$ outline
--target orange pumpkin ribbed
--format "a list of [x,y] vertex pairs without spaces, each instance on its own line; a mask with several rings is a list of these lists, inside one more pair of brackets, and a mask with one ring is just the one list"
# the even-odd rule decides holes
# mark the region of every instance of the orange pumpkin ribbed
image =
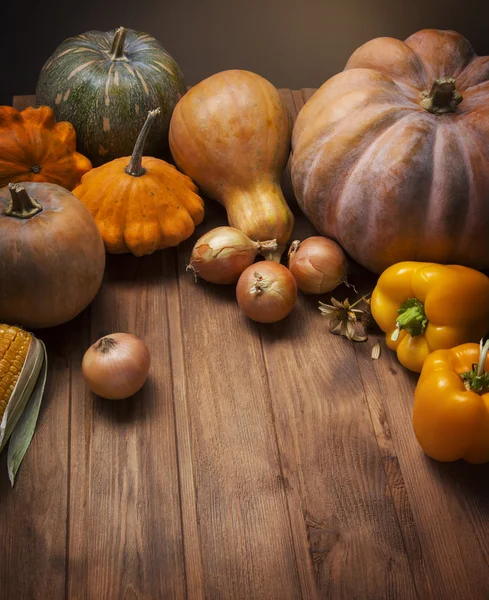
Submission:
[[72,124],[65,121],[56,122],[52,109],[48,106],[30,107],[20,112],[9,106],[0,106],[0,188],[10,183],[21,182],[45,182],[57,184],[71,191],[79,182],[82,176],[92,168],[90,160],[76,151],[76,133]]

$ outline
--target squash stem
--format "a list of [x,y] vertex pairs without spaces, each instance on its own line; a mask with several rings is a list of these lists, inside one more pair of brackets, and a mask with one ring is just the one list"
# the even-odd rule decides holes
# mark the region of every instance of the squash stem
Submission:
[[422,92],[420,104],[425,110],[434,114],[439,115],[455,112],[457,105],[462,101],[463,97],[456,89],[456,81],[452,78],[449,77],[445,78],[437,79],[433,82],[431,90]]
[[119,27],[116,31],[114,36],[110,50],[110,57],[112,61],[126,60],[126,57],[124,53],[124,46],[126,34],[126,29],[123,27]]
[[11,198],[5,211],[5,215],[23,219],[29,219],[42,211],[42,206],[38,201],[28,195],[25,189],[22,185],[15,183],[9,183],[8,188],[10,192]]
[[[272,256],[278,252],[278,245],[276,239],[258,242],[258,253],[267,259],[268,256]],[[273,260],[272,258],[268,260]],[[279,253],[282,254],[282,252]],[[279,259],[280,262],[280,256]]]
[[146,120],[137,138],[131,158],[129,163],[125,170],[126,173],[132,176],[137,177],[143,175],[146,171],[142,165],[143,151],[147,136],[152,125],[155,119],[160,113],[160,109],[156,108],[148,113]]

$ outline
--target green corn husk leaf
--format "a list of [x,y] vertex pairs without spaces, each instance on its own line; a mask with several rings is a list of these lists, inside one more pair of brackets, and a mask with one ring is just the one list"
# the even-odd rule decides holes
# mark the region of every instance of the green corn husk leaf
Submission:
[[11,486],[14,485],[15,477],[24,457],[29,447],[35,431],[36,426],[47,377],[47,368],[48,364],[46,348],[42,341],[38,340],[41,350],[40,354],[42,359],[40,371],[31,394],[23,411],[12,432],[9,444],[7,460],[8,472]]
[[38,380],[42,365],[45,361],[45,357],[46,351],[43,343],[33,336],[27,354],[21,373],[18,379],[2,418],[0,425],[0,452],[3,450],[10,438],[25,408]]

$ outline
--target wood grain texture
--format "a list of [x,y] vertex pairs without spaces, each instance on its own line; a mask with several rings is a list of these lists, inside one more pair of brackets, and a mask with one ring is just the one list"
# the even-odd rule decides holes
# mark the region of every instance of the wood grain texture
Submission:
[[[410,422],[416,376],[402,369],[384,343],[379,361],[371,358],[372,345],[383,336],[374,331],[367,342],[354,344],[328,333],[315,298],[300,294],[295,310],[284,322],[266,326],[247,321],[236,303],[234,287],[196,283],[185,269],[194,241],[204,232],[227,221],[223,207],[207,200],[205,220],[192,238],[176,249],[162,251],[150,257],[110,256],[102,289],[92,305],[70,324],[38,334],[47,342],[51,369],[38,429],[12,491],[8,484],[4,455],[0,462],[4,475],[0,480],[0,600],[122,600],[266,600],[358,600],[486,600],[489,594],[489,466],[438,463],[426,458],[416,443]],[[129,331],[145,339],[152,353],[151,379],[134,398],[120,402],[103,401],[88,392],[81,377],[80,360],[89,344],[110,331]],[[301,239],[315,232],[297,208],[287,167],[281,183],[296,216],[295,238]],[[280,90],[293,118],[315,90]],[[351,262],[349,279],[362,293],[372,288],[376,279]],[[356,292],[343,286],[332,295],[352,299]],[[33,97],[16,97],[16,108],[33,105]]]
[[410,552],[411,564],[421,598],[461,598],[482,599],[488,597],[489,575],[487,544],[489,529],[488,523],[489,471],[488,465],[472,466],[462,463],[446,464],[438,463],[426,457],[418,446],[411,426],[412,400],[416,379],[415,375],[405,373],[393,355],[384,345],[383,360],[376,361],[368,360],[366,347],[358,358],[363,380],[369,383],[369,404],[388,477],[396,499],[406,545]]
[[[293,313],[284,321],[271,327],[259,327],[269,382],[281,459],[288,488],[289,505],[295,518],[294,531],[298,536],[298,556],[309,558],[319,597],[375,599],[385,595],[391,598],[417,598],[397,517],[369,416],[365,393],[355,357],[354,344],[328,333],[327,324],[318,311],[318,300],[327,301],[329,297],[300,296]],[[311,93],[284,97],[294,118]],[[304,239],[316,233],[309,223],[298,218],[293,239]],[[310,574],[305,563],[303,569],[306,597],[311,594]],[[343,287],[333,293],[343,299],[352,292]],[[365,555],[372,557],[372,564],[364,560]],[[308,547],[304,549],[304,537]]]
[[[259,340],[254,325],[245,319],[236,302],[234,286],[207,285],[203,282],[195,283],[193,276],[185,271],[193,243],[188,241],[179,247],[179,277],[184,356],[188,384],[187,388],[190,434],[193,444],[193,469],[199,526],[205,598],[229,598],[247,600],[267,598],[295,599],[301,597],[278,451],[275,438],[265,369]],[[223,208],[209,202],[205,221],[198,229],[196,235],[225,222]]]
[[71,357],[76,348],[70,333],[78,318],[72,324],[56,327],[48,331],[34,332],[46,343],[49,373],[35,435],[18,473],[15,485],[11,489],[7,474],[7,451],[3,451],[0,463],[0,531],[2,535],[0,546],[0,597],[4,600],[43,600],[47,598],[55,600],[65,598],[65,583],[67,539],[67,486],[69,474],[68,456],[69,444],[70,372]]
[[73,369],[71,470],[70,501],[69,598],[76,598],[116,600],[120,598],[185,598],[185,583],[178,472],[173,407],[171,367],[165,292],[175,279],[171,249],[167,254],[169,268],[164,269],[160,253],[139,260],[132,256],[109,256],[104,284],[90,309],[90,340],[84,331],[79,334],[85,348],[104,335],[117,331],[130,332],[144,340],[150,350],[152,363],[149,380],[140,392],[128,400],[111,402],[95,397],[86,391],[80,372],[81,352]]

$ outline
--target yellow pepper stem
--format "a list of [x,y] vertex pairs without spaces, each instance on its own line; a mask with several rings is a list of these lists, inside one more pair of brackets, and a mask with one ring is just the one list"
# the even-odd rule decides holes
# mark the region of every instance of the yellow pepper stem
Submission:
[[484,344],[482,339],[480,342],[480,349],[479,362],[472,365],[472,370],[461,374],[460,375],[466,386],[469,391],[473,391],[479,394],[486,393],[489,389],[489,373],[485,371],[485,364],[489,350],[489,338]]
[[392,341],[397,341],[401,330],[406,330],[412,337],[424,333],[428,321],[425,313],[423,304],[416,298],[410,298],[404,303],[398,311],[399,316],[396,322],[396,328],[391,337]]

